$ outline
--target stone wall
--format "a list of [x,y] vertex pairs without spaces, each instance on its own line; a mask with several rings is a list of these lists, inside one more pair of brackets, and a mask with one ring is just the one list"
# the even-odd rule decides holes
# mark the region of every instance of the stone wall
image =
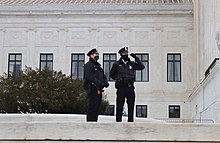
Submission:
[[196,87],[195,90],[189,99],[191,103],[192,114],[192,118],[203,119],[211,119],[214,121],[219,123],[220,121],[220,90],[219,86],[220,78],[220,62],[218,61],[217,61],[214,67],[210,70],[210,74],[201,82],[201,84]]

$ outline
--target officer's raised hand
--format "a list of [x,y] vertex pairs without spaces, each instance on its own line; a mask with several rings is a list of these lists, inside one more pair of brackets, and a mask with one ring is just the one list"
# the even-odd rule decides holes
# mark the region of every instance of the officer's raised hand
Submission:
[[103,84],[103,87],[107,88],[109,85],[109,83],[107,82]]
[[136,59],[137,58],[136,54],[132,53],[131,52],[130,56]]
[[110,85],[106,82],[101,82],[103,83],[99,83],[101,84],[95,88],[102,90],[104,89],[102,88],[106,88]]

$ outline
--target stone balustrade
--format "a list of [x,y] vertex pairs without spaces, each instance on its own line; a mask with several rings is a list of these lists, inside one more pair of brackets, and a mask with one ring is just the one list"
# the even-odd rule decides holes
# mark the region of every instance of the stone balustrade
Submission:
[[91,122],[89,123],[85,122],[85,115],[72,115],[40,114],[0,114],[0,143],[96,143],[111,143],[115,142],[119,143],[152,142],[161,143],[167,142],[165,143],[173,142],[171,143],[180,142],[188,142],[201,143],[216,142],[220,141],[220,124],[212,124],[190,123],[165,123],[167,122],[151,119],[135,119],[135,123],[127,123],[124,117],[122,123],[115,123],[114,117],[100,116],[98,123]]

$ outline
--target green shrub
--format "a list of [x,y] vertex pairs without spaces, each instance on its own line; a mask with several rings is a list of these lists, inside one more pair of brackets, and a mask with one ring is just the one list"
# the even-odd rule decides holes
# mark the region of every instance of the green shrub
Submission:
[[[87,96],[83,88],[83,84],[82,80],[75,80],[70,78],[72,77],[67,76],[60,71],[59,72],[55,71],[46,70],[40,71],[38,69],[34,70],[30,68],[26,68],[26,69],[16,76],[6,75],[6,74],[0,77],[0,113],[55,113],[82,114],[86,113],[87,109]],[[103,100],[101,107],[101,113],[103,113],[106,107],[109,103]]]

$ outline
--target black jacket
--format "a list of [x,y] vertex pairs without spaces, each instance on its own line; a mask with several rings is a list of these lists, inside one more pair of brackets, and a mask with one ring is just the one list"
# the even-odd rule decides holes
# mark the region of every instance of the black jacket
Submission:
[[136,56],[135,61],[136,62],[130,61],[130,58],[126,64],[122,61],[122,58],[121,58],[113,64],[113,65],[110,72],[110,77],[115,80],[116,80],[116,87],[117,89],[117,84],[121,84],[121,86],[126,85],[126,86],[129,85],[133,85],[133,84],[135,80],[135,71],[138,70],[143,70],[145,67],[138,57],[137,58]]
[[100,64],[96,61],[94,59],[90,58],[88,62],[84,65],[84,89],[87,90],[88,86],[95,86],[97,90],[98,89],[104,89],[102,88],[107,87],[109,86],[106,76],[105,77],[104,73],[103,69],[102,69]]

